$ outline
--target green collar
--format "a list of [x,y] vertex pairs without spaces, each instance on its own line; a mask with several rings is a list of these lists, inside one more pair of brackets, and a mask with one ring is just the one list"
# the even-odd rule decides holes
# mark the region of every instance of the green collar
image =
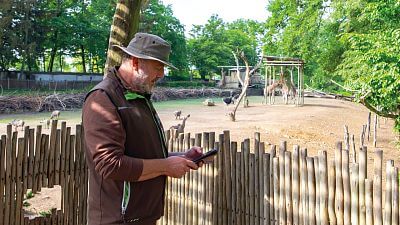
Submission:
[[134,100],[138,98],[142,98],[144,99],[145,97],[141,95],[134,92],[128,92],[130,91],[126,92],[124,96],[125,96],[125,99],[129,101],[130,100]]

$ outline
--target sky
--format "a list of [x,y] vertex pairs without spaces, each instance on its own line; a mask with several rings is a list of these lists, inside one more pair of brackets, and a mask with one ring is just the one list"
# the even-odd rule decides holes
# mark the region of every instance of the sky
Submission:
[[176,18],[178,18],[185,27],[186,33],[190,30],[193,24],[198,25],[202,25],[206,24],[211,15],[216,14],[226,22],[231,22],[240,18],[257,20],[261,22],[266,20],[268,16],[266,8],[268,1],[264,0],[162,0],[165,5],[172,5],[172,9]]

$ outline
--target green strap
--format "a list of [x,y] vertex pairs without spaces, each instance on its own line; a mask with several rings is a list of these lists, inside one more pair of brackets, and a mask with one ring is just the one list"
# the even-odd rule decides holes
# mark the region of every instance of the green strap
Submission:
[[128,92],[124,94],[125,98],[125,99],[129,101],[129,100],[133,100],[139,98],[140,98],[144,99],[145,97],[134,92]]
[[126,210],[129,202],[130,196],[130,182],[124,181],[123,196],[121,206],[121,211],[122,215],[125,215]]

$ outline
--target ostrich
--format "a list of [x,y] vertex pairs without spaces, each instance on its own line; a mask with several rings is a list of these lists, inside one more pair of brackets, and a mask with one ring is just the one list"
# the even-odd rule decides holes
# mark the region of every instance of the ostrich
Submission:
[[178,119],[179,117],[179,120],[182,112],[181,110],[177,111],[174,111],[175,120],[176,119]]
[[237,99],[239,98],[240,94],[235,94],[232,99],[234,105],[235,104],[236,104]]
[[233,96],[234,98],[233,93],[234,92],[230,91],[230,97],[226,97],[221,100],[226,104],[224,105],[228,106],[230,104],[234,104]]

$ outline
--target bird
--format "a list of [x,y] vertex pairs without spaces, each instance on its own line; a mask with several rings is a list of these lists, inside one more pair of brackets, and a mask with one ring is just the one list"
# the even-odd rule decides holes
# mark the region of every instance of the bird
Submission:
[[232,103],[233,104],[234,103],[233,96],[233,92],[231,91],[230,97],[226,97],[221,100],[225,103],[226,107],[227,106]]

